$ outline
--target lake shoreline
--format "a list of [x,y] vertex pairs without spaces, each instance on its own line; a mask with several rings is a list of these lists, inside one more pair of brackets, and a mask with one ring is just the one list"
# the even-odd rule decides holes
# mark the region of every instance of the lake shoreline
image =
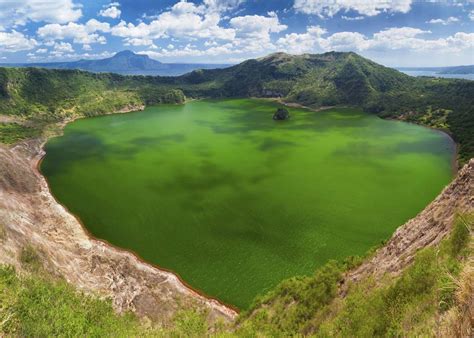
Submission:
[[[57,200],[51,191],[47,182],[40,169],[41,162],[46,154],[44,147],[49,138],[58,136],[64,129],[67,124],[81,118],[88,118],[88,116],[80,116],[74,118],[63,120],[57,124],[60,133],[47,137],[41,144],[35,168],[36,172],[46,181],[46,186],[48,190],[48,194],[54,199],[56,203],[66,210],[66,212],[73,216],[80,225],[82,229],[91,240],[99,242],[118,251],[130,254],[136,258],[141,263],[151,266],[156,269],[173,274],[184,286],[196,293],[199,297],[203,297],[212,302],[216,302],[220,305],[228,309],[233,319],[240,310],[231,305],[226,304],[219,300],[208,296],[203,292],[189,285],[176,273],[171,270],[161,267],[159,265],[147,262],[132,250],[118,247],[105,240],[99,239],[92,235],[84,225],[78,216],[75,215]],[[313,111],[321,111],[333,108],[335,107],[322,107],[319,109],[312,108],[295,103],[289,103],[285,102],[280,99],[269,99],[290,107],[307,109]],[[127,107],[117,111],[101,115],[97,115],[97,117],[106,115],[136,112],[145,109],[144,105],[139,106]],[[187,100],[184,104],[191,101],[196,101],[194,100]],[[451,138],[447,133],[443,132]],[[457,144],[455,143],[457,150]]]
[[[175,275],[182,284],[200,296],[205,298],[212,302],[215,302],[237,313],[241,310],[231,304],[227,304],[216,298],[209,296],[205,292],[194,287],[188,283],[176,272],[158,265],[158,264],[149,262],[141,257],[138,253],[130,249],[122,248],[113,244],[106,240],[98,238],[91,233],[87,228],[78,215],[75,214],[63,204],[59,202],[52,192],[49,186],[49,183],[47,183],[48,192],[58,205],[65,209],[70,215],[72,215],[81,226],[82,230],[86,233],[89,238],[102,243],[113,248],[118,251],[126,252],[134,256],[139,261],[145,264],[150,265],[159,270]],[[41,164],[46,155],[44,147],[49,139],[53,137],[61,136],[66,125],[80,119],[106,116],[120,114],[127,114],[131,113],[142,112],[147,107],[144,105],[139,105],[137,106],[129,106],[113,112],[94,116],[81,116],[62,121],[58,125],[61,133],[47,138],[44,141],[41,146],[41,153],[36,165],[36,172],[40,175],[48,182],[46,178],[41,171]],[[185,100],[184,104],[194,101],[196,101],[196,99]]]
[[[386,120],[399,121],[419,126],[430,129],[437,132],[441,133],[450,139],[454,146],[454,150],[451,162],[452,174],[454,178],[460,169],[459,154],[459,145],[454,139],[451,133],[447,130],[425,125],[409,121],[407,121],[402,118],[380,118]],[[348,106],[323,106],[318,108],[314,108],[297,103],[283,101],[281,98],[267,98],[266,100],[279,103],[288,107],[296,108],[300,108],[307,109],[311,111],[316,112],[327,110],[334,108],[344,108]]]
[[[54,124],[58,129],[50,135],[42,137],[25,140],[9,146],[0,147],[0,156],[5,150],[7,156],[19,160],[21,169],[31,170],[35,181],[35,185],[39,187],[39,196],[37,202],[32,202],[33,195],[28,198],[28,203],[37,205],[40,210],[44,200],[52,200],[46,204],[48,211],[41,210],[45,214],[58,214],[58,217],[67,217],[69,221],[59,222],[54,225],[61,232],[65,226],[73,228],[70,242],[72,246],[85,241],[90,242],[87,246],[102,253],[103,260],[114,259],[123,256],[127,261],[134,262],[132,267],[126,269],[130,274],[121,272],[119,279],[136,279],[134,269],[145,270],[138,286],[143,289],[145,295],[151,290],[156,293],[155,289],[164,288],[168,290],[163,294],[156,294],[157,299],[163,299],[164,304],[159,301],[156,305],[157,309],[141,309],[147,308],[149,304],[135,305],[131,303],[117,305],[125,297],[132,297],[134,292],[124,295],[119,288],[113,289],[108,289],[108,283],[94,283],[93,277],[86,281],[80,281],[84,270],[77,277],[70,271],[63,273],[54,271],[55,275],[59,274],[72,284],[82,290],[94,293],[105,294],[112,298],[114,306],[119,312],[131,309],[140,317],[153,317],[153,312],[160,311],[170,312],[163,318],[157,318],[157,322],[166,323],[173,315],[176,310],[176,300],[170,303],[168,297],[183,298],[183,304],[196,303],[196,309],[201,308],[208,312],[212,322],[216,320],[233,321],[237,316],[239,309],[211,297],[186,283],[180,276],[172,271],[146,261],[133,251],[115,246],[105,240],[98,239],[89,232],[78,216],[74,214],[58,201],[51,191],[48,183],[40,169],[41,162],[46,154],[45,145],[50,138],[60,136],[68,123],[84,118],[89,118],[89,116],[78,116],[63,120]],[[113,112],[97,115],[101,116],[137,112],[144,110],[144,105],[128,106]],[[53,265],[50,270],[65,271],[72,269],[67,265],[54,266],[60,259],[49,261],[49,257],[45,257],[45,265]],[[9,258],[5,256],[0,261],[14,266],[21,271],[22,267],[14,256]],[[22,199],[23,193],[7,192],[4,201]],[[41,252],[47,252],[51,251],[63,254],[60,250],[51,250],[52,244],[43,248],[43,239],[37,244]],[[153,286],[152,280],[158,277],[163,280],[163,285]],[[7,214],[15,214],[15,212],[5,207]],[[14,251],[19,243],[14,243],[10,251]],[[39,222],[49,223],[50,219],[40,219]],[[26,213],[30,212],[22,209],[20,213]],[[101,279],[106,276],[93,276]],[[113,270],[114,264],[109,264]],[[21,239],[28,241],[27,237]],[[71,248],[66,246],[66,251]],[[38,237],[37,234],[30,237]],[[16,230],[14,225],[12,231]],[[82,238],[84,233],[86,239]],[[78,258],[82,256],[73,256]],[[0,188],[0,196],[2,192]]]

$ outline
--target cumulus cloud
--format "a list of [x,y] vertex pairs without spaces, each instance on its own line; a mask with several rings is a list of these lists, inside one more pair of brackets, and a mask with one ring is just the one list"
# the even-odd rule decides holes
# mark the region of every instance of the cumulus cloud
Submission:
[[79,19],[82,15],[81,5],[75,3],[71,0],[17,0],[13,1],[9,0],[0,0],[0,21],[4,27],[23,25],[30,21],[38,22],[61,23],[73,22]]
[[474,21],[474,10],[471,10],[468,15],[469,19],[472,21]]
[[145,46],[156,47],[154,44],[152,39],[142,38],[130,38],[126,40],[124,44],[127,46]]
[[228,11],[233,10],[237,8],[243,3],[247,0],[204,0],[203,2],[209,11],[225,12]]
[[34,48],[38,45],[37,41],[24,35],[23,33],[13,30],[10,32],[0,32],[0,51],[5,52],[15,52],[27,50],[30,50]]
[[347,11],[352,10],[357,12],[362,15],[371,16],[377,15],[383,12],[398,12],[405,13],[410,12],[412,0],[368,0],[364,1],[360,0],[295,0],[294,3],[293,8],[298,12],[306,14],[314,14],[323,17],[331,17],[341,11],[347,12]]
[[277,40],[277,44],[281,49],[289,52],[290,53],[299,54],[307,52],[314,50],[322,49],[320,43],[323,39],[322,37],[327,31],[319,26],[309,26],[306,32],[301,34],[295,33],[287,34],[283,37]]
[[427,23],[434,24],[438,24],[447,25],[453,23],[461,21],[457,18],[452,16],[446,19],[432,19],[426,22]]
[[107,23],[100,22],[95,19],[91,19],[85,24],[78,24],[71,22],[65,25],[55,24],[48,24],[39,28],[37,31],[37,36],[47,41],[53,41],[58,40],[71,39],[74,43],[87,44],[98,43],[103,44],[107,43],[105,37],[98,34],[97,32],[110,32],[110,25]]
[[305,33],[297,34],[296,33],[288,34],[276,41],[280,49],[288,51],[292,53],[321,52],[334,50],[339,51],[381,51],[385,52],[395,50],[405,50],[408,52],[426,52],[435,50],[438,52],[456,52],[469,49],[474,47],[474,33],[469,33],[459,32],[446,38],[431,39],[424,37],[432,32],[410,27],[395,27],[378,32],[369,37],[357,32],[339,32],[331,35],[327,35],[325,30],[318,26],[310,26]]
[[167,37],[186,38],[213,38],[225,40],[234,39],[235,33],[233,29],[224,28],[218,25],[221,19],[219,13],[206,10],[205,6],[199,6],[193,3],[182,1],[172,6],[170,10],[162,13],[149,23],[142,22],[136,25],[122,21],[111,29],[112,34],[126,39],[139,38],[155,39]]
[[107,17],[115,19],[119,18],[121,14],[121,10],[119,8],[120,4],[117,2],[113,2],[109,4],[103,6],[103,9],[99,11],[99,15],[105,17]]
[[341,17],[343,20],[352,21],[356,21],[365,19],[365,17],[364,16],[360,16],[350,17],[342,15]]
[[58,42],[60,43],[55,43],[54,47],[53,45],[54,51],[54,52],[59,53],[71,53],[75,51],[70,43],[62,42]]
[[287,29],[287,26],[280,23],[277,14],[274,12],[269,12],[268,16],[252,15],[243,16],[237,17],[232,18],[229,22],[231,27],[235,28],[237,32],[238,36],[246,38],[255,38],[260,39],[269,40],[270,36],[270,33],[277,33]]

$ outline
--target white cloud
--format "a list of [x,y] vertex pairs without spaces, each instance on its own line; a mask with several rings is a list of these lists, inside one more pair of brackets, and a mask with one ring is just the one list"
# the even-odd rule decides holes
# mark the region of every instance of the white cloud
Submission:
[[[254,54],[264,50],[273,50],[276,48],[272,41],[271,36],[272,33],[278,33],[287,29],[287,26],[280,23],[277,14],[269,11],[268,16],[253,15],[241,16],[232,18],[229,22],[230,26],[235,30],[236,38],[232,40],[233,49],[234,49],[236,53],[247,53]],[[219,51],[218,46],[216,45],[209,49],[211,51]]]
[[109,57],[114,54],[109,52],[93,53],[87,53],[89,52],[84,53],[66,52],[56,51],[52,50],[47,56],[43,55],[41,56],[37,55],[30,57],[31,60],[40,61],[49,61],[53,60],[57,61],[62,60],[68,60],[89,59],[100,59]]
[[43,54],[47,52],[48,50],[45,48],[41,48],[39,49],[38,49],[34,52],[37,54]]
[[471,10],[468,15],[469,19],[472,21],[474,21],[474,10]]
[[324,50],[350,51],[359,50],[363,50],[368,48],[370,43],[365,37],[365,36],[357,32],[339,32],[330,36],[326,39],[321,39],[320,44]]
[[10,32],[0,32],[0,52],[14,52],[27,50],[31,50],[37,46],[37,41],[26,36],[23,33],[13,30]]
[[461,21],[458,18],[454,17],[450,17],[446,19],[432,19],[426,22],[427,23],[434,24],[438,24],[447,25],[453,23]]
[[[474,33],[457,32],[452,36],[448,37],[446,40],[449,45],[453,47],[453,49],[458,50],[462,50],[464,49],[471,50],[471,52],[474,47]],[[472,58],[472,53],[471,56]]]
[[152,39],[142,38],[128,38],[130,39],[126,39],[124,44],[127,46],[154,46],[153,41]]
[[70,43],[62,42],[58,42],[60,43],[55,43],[54,48],[54,52],[63,53],[73,53],[74,51],[71,44]]
[[278,17],[275,12],[269,12],[268,16],[252,15],[243,16],[237,17],[232,18],[229,22],[231,27],[235,28],[239,37],[264,39],[265,40],[269,40],[270,36],[270,33],[277,33],[287,29],[287,26],[280,23]]
[[343,20],[352,21],[356,21],[365,19],[365,17],[364,16],[360,16],[350,17],[342,15],[341,17]]
[[331,17],[340,11],[346,12],[352,10],[357,12],[362,15],[373,16],[381,13],[382,12],[398,12],[405,13],[410,12],[412,0],[295,0],[293,7],[296,11],[306,14],[315,14],[321,17],[325,17],[326,16]]
[[436,51],[437,53],[450,52],[458,52],[464,50],[468,50],[474,48],[474,33],[469,33],[459,32],[446,38],[430,39],[424,37],[432,32],[410,27],[391,28],[373,34],[371,38],[357,32],[340,32],[327,36],[325,30],[318,26],[310,26],[305,33],[297,34],[296,33],[288,34],[278,40],[277,45],[282,50],[286,50],[292,53],[321,52],[334,50],[339,51],[380,51],[385,52],[397,50],[409,52],[429,52]]
[[306,32],[299,34],[295,33],[287,34],[283,37],[277,40],[277,44],[280,49],[287,51],[290,53],[299,54],[316,50],[322,49],[320,45],[323,36],[327,31],[319,26],[309,26]]
[[429,31],[425,31],[417,28],[407,27],[393,27],[374,34],[372,38],[367,41],[368,43],[360,46],[360,50],[368,49],[377,50],[386,50],[409,49],[421,49],[427,46],[427,42],[433,41],[435,40],[426,40],[418,37],[419,35],[432,33]]
[[115,19],[119,18],[121,14],[121,10],[119,8],[120,4],[116,2],[114,2],[103,6],[103,8],[99,13],[100,16],[107,17]]
[[6,27],[17,25],[25,25],[28,21],[41,22],[43,21],[51,23],[65,23],[78,20],[82,15],[81,5],[75,3],[71,0],[0,0],[0,22]]
[[[199,56],[235,53],[239,54],[246,53],[254,54],[264,50],[273,50],[275,48],[270,35],[284,30],[288,27],[280,23],[278,16],[275,12],[270,12],[266,15],[258,15],[236,16],[230,19],[228,27],[223,27],[221,13],[238,7],[243,1],[239,0],[206,0],[200,5],[191,2],[179,1],[166,11],[156,16],[149,22],[143,22],[136,24],[123,21],[111,28],[111,35],[122,37],[125,45],[146,46],[157,49],[153,54],[161,57],[182,56]],[[158,39],[162,39],[181,42],[185,47],[166,48],[158,49],[154,42]],[[205,49],[201,50],[186,43],[200,40],[205,39],[204,43]]]
[[224,28],[219,26],[221,18],[219,13],[207,10],[208,8],[204,6],[198,6],[193,3],[182,1],[172,6],[170,10],[162,13],[148,24],[143,22],[136,25],[122,21],[111,29],[113,35],[125,38],[141,38],[154,39],[170,37],[181,38],[212,38],[226,40],[234,39],[235,33],[233,29]]
[[110,32],[110,25],[107,23],[100,22],[95,19],[91,19],[85,24],[78,24],[71,22],[65,25],[53,24],[48,24],[42,27],[37,30],[37,36],[47,41],[70,39],[75,43],[86,44],[98,43],[103,44],[107,43],[105,37],[98,34],[97,32]]
[[211,11],[224,12],[236,9],[241,4],[245,2],[247,0],[204,0],[203,2],[206,7]]

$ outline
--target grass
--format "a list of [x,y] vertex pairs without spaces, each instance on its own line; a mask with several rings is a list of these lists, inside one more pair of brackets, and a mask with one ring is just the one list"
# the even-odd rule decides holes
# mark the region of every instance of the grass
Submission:
[[26,139],[36,137],[40,135],[41,131],[38,129],[30,127],[27,127],[17,123],[0,123],[0,143],[8,144],[12,144]]
[[43,275],[35,273],[28,277],[18,277],[14,269],[7,266],[0,266],[0,333],[10,336],[39,337],[58,336],[70,337],[74,336],[89,337],[127,337],[132,336],[143,337],[147,336],[162,337],[188,337],[203,336],[208,329],[204,313],[191,310],[184,310],[177,313],[174,328],[170,329],[155,328],[145,325],[132,313],[127,313],[119,315],[113,310],[110,300],[99,299],[95,296],[78,292],[71,286],[64,281],[53,280]]
[[[466,333],[470,324],[465,322],[472,297],[474,275],[472,255],[472,245],[473,217],[472,216],[459,216],[450,235],[437,246],[423,249],[417,254],[414,263],[403,271],[399,278],[387,277],[381,282],[377,282],[370,278],[350,288],[348,294],[344,299],[335,296],[342,267],[332,263],[322,268],[312,278],[300,279],[296,278],[283,282],[279,287],[262,298],[249,313],[243,313],[239,321],[239,334],[250,335],[261,331],[269,335],[282,334],[311,334],[317,337],[329,337],[408,336],[433,336],[442,332],[457,333],[461,336]],[[319,295],[318,290],[326,290]]]
[[6,234],[7,236],[6,232],[5,227],[4,225],[0,223],[0,242],[3,242],[6,238]]
[[125,336],[129,334],[140,332],[138,321],[129,314],[118,317],[114,312],[110,303],[96,298],[75,292],[72,287],[64,282],[55,282],[49,281],[37,275],[22,279],[17,277],[13,268],[9,267],[0,267],[0,331],[8,335],[31,336],[89,336],[93,337],[112,336]]
[[[109,336],[200,337],[207,336],[212,331],[215,337],[285,336],[303,334],[318,337],[414,336],[468,336],[471,328],[472,295],[474,290],[474,268],[472,235],[474,215],[459,217],[450,235],[437,246],[423,249],[417,254],[414,263],[403,271],[399,278],[388,277],[380,283],[370,278],[350,289],[346,298],[341,298],[337,292],[343,271],[354,266],[333,261],[319,269],[312,277],[295,277],[283,282],[275,289],[257,301],[251,310],[241,314],[232,333],[223,325],[209,326],[205,319],[206,313],[184,308],[175,315],[173,328],[165,329],[142,324],[131,312],[119,315],[114,312],[110,300],[105,300],[78,292],[63,280],[54,280],[36,271],[27,276],[19,277],[12,267],[0,266],[0,332],[7,336],[76,336],[99,337]],[[35,265],[40,257],[30,245],[22,251],[21,258],[22,264]]]
[[21,250],[20,257],[20,261],[23,267],[27,270],[38,272],[42,266],[41,263],[40,257],[37,252],[31,245],[27,245]]

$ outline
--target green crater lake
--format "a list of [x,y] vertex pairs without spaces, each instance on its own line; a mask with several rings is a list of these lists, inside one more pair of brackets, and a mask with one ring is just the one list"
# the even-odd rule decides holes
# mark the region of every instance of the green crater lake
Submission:
[[55,197],[80,219],[93,235],[120,247],[132,250],[145,260],[176,272],[188,284],[210,296],[243,309],[248,307],[254,297],[268,290],[285,278],[312,273],[328,260],[363,254],[370,248],[389,238],[396,228],[422,210],[452,178],[452,161],[455,149],[451,139],[445,134],[408,123],[383,120],[355,109],[341,108],[317,112],[289,107],[291,118],[286,121],[273,121],[272,116],[279,104],[263,100],[236,99],[195,101],[182,105],[149,106],[145,111],[77,120],[66,127],[63,135],[49,140],[41,167]]

